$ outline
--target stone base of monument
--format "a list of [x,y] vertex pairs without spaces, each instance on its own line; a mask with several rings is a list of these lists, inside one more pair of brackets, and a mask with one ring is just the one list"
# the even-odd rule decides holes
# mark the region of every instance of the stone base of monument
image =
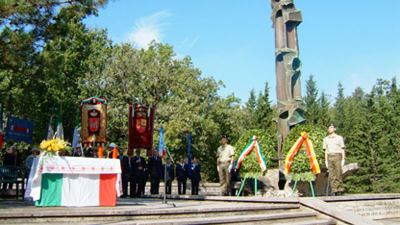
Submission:
[[[292,190],[295,181],[288,180],[285,185],[283,189],[279,188],[279,169],[271,169],[263,176],[258,179],[264,184],[262,185],[263,189],[259,191],[265,196],[278,197],[284,197],[311,196],[311,191],[309,182],[299,182],[295,191]],[[321,168],[321,173],[316,176],[316,180],[313,182],[315,194],[317,196],[327,196],[331,195],[328,182],[328,173],[326,168]],[[352,163],[344,166],[342,169],[343,178],[351,175],[358,170],[358,163]]]

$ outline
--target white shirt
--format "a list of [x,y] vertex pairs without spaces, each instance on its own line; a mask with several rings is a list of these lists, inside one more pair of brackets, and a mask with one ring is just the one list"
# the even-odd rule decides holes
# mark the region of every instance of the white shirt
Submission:
[[328,155],[329,154],[335,154],[340,153],[340,154],[344,153],[344,149],[345,147],[344,142],[342,136],[338,135],[334,133],[334,134],[329,135],[323,139],[323,149],[325,149]]
[[220,162],[232,161],[231,160],[231,158],[234,154],[234,147],[228,144],[226,145],[222,145],[218,148],[217,153],[217,157]]

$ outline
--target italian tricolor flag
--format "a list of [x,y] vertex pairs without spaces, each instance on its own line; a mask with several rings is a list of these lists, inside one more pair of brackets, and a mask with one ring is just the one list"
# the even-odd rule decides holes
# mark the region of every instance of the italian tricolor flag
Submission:
[[42,174],[41,191],[41,198],[36,202],[36,206],[111,206],[116,206],[116,197],[117,195],[115,186],[117,179],[117,175],[113,174]]

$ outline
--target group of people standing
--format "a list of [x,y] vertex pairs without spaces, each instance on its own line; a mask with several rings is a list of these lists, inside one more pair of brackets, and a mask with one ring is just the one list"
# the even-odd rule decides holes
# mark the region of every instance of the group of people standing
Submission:
[[145,187],[148,180],[150,177],[150,194],[155,195],[159,194],[159,189],[161,180],[164,180],[164,184],[166,185],[166,194],[172,194],[172,183],[175,178],[177,179],[178,187],[178,195],[186,194],[187,184],[188,179],[191,179],[192,191],[192,195],[198,195],[199,191],[199,184],[201,179],[200,170],[201,172],[201,167],[196,157],[194,157],[190,165],[184,158],[180,158],[180,162],[175,165],[170,158],[165,159],[165,164],[163,164],[162,159],[158,154],[158,152],[154,152],[153,156],[149,157],[147,160],[140,155],[140,150],[129,149],[125,156],[123,150],[120,149],[118,157],[121,163],[122,175],[122,187],[123,193],[122,198],[131,197],[142,197],[145,193]]
[[[334,124],[329,124],[327,131],[328,135],[323,139],[323,148],[325,152],[325,164],[328,170],[328,181],[329,185],[332,195],[342,195],[344,191],[342,177],[342,169],[345,163],[345,145],[342,136],[336,134],[336,128]],[[228,138],[226,135],[222,135],[220,141],[221,145],[217,150],[216,156],[217,160],[217,170],[219,175],[219,179],[221,190],[221,194],[226,196],[233,194],[231,188],[231,182],[234,177],[238,175],[233,165],[234,163],[234,156],[235,150],[233,146],[228,143]]]

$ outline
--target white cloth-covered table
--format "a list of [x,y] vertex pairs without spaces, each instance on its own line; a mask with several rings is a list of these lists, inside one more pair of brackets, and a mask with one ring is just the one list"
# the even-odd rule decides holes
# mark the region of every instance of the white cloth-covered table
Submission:
[[36,206],[115,206],[117,197],[122,194],[121,181],[121,168],[119,159],[105,159],[74,157],[43,156],[34,161],[31,172],[25,197],[29,197],[36,201]]

